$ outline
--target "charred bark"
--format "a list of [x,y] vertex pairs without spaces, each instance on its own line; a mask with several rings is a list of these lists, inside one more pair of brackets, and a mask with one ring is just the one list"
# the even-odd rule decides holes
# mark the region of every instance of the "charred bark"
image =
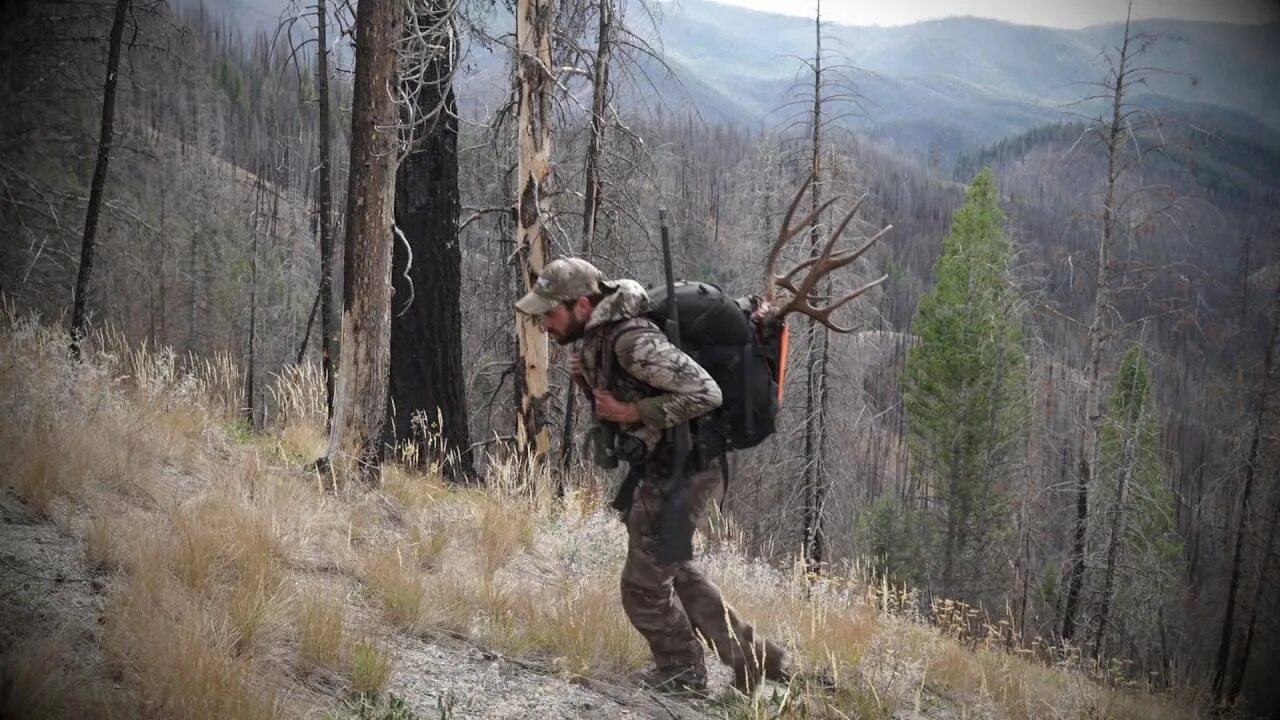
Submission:
[[[390,397],[395,441],[415,443],[420,465],[440,461],[451,480],[467,480],[472,470],[462,357],[461,270],[462,256],[458,237],[459,201],[457,144],[458,124],[455,99],[450,80],[454,58],[443,52],[427,70],[426,83],[417,93],[420,114],[440,110],[398,170],[396,186],[396,223],[404,235],[404,241],[393,243],[393,311],[391,335]],[[437,27],[447,9],[436,2],[419,25]]]
[[106,76],[103,87],[103,99],[97,157],[86,212],[80,259],[74,293],[71,331],[70,354],[73,359],[79,360],[81,356],[80,344],[86,334],[87,294],[93,268],[97,229],[114,135],[114,113],[119,64],[124,27],[131,0],[117,0],[110,32]]

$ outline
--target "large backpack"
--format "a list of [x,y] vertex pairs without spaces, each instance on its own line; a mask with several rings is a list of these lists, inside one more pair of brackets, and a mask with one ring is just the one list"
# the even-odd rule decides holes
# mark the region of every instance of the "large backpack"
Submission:
[[[778,390],[784,358],[782,325],[759,323],[751,317],[754,302],[752,298],[732,299],[715,285],[699,282],[676,283],[674,290],[678,316],[681,349],[707,370],[722,390],[722,404],[718,409],[694,422],[699,448],[708,458],[728,451],[753,447],[775,432],[779,400]],[[650,301],[645,316],[663,329],[668,318],[667,293],[665,286],[650,291]]]

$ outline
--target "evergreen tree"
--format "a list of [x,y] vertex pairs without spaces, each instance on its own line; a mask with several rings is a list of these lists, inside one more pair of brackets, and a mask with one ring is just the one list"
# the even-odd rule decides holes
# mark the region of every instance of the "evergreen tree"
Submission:
[[927,555],[935,560],[927,572],[939,591],[971,602],[990,596],[986,589],[1005,586],[999,579],[1007,564],[1003,558],[1004,535],[1010,524],[1008,482],[1019,453],[1025,406],[1025,366],[1016,293],[1010,285],[1011,244],[1003,229],[1004,220],[992,171],[984,169],[972,181],[965,204],[954,213],[952,227],[935,267],[937,286],[921,300],[914,326],[920,342],[908,352],[903,390],[912,450],[931,490],[922,507]]
[[1099,437],[1099,512],[1106,520],[1100,544],[1107,548],[1100,605],[1091,625],[1094,657],[1108,656],[1107,647],[1122,639],[1140,649],[1152,650],[1158,646],[1167,618],[1165,608],[1178,594],[1174,591],[1182,576],[1178,566],[1183,552],[1175,524],[1176,504],[1159,455],[1159,439],[1149,378],[1141,346],[1135,344],[1122,360]]

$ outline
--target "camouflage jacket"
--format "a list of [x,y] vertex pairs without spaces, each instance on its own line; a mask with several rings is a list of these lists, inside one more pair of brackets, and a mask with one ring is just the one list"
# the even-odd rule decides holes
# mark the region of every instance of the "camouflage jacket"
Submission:
[[620,426],[619,431],[640,438],[651,452],[657,445],[665,429],[703,415],[719,407],[722,401],[721,390],[709,374],[690,357],[670,343],[661,329],[642,315],[649,298],[640,283],[630,280],[613,281],[616,290],[605,297],[595,309],[586,326],[580,355],[585,381],[593,388],[606,388],[622,401],[635,403],[641,422]]

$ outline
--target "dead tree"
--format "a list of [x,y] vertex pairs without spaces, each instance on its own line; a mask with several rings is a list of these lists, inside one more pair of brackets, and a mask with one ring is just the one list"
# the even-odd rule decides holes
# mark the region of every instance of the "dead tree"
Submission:
[[[821,246],[815,249],[808,259],[781,273],[774,272],[779,257],[787,242],[813,223],[839,198],[835,197],[817,205],[804,220],[793,225],[792,218],[805,192],[814,181],[812,176],[792,201],[783,219],[780,231],[767,256],[765,302],[772,308],[777,301],[776,296],[778,288],[786,290],[791,296],[790,300],[774,310],[770,321],[781,325],[788,314],[799,313],[809,317],[811,325],[820,325],[827,331],[846,333],[854,328],[836,325],[830,318],[833,312],[886,280],[888,276],[883,275],[834,300],[828,290],[821,296],[818,292],[819,282],[830,287],[831,273],[851,264],[861,257],[880,239],[893,228],[890,224],[852,249],[836,251],[836,244],[861,207],[861,200],[849,211]],[[813,537],[806,535],[806,559],[813,571],[819,570],[822,556],[820,514],[823,488],[819,485],[814,488],[813,505],[806,507],[806,532],[811,532]],[[823,306],[815,305],[823,296],[829,301]]]
[[325,0],[316,0],[317,42],[318,143],[319,161],[318,165],[317,202],[320,262],[319,305],[321,341],[321,360],[326,393],[326,417],[331,426],[334,410],[334,371],[333,362],[335,339],[332,325],[333,313],[332,285],[333,269],[333,226],[331,164],[331,119],[330,114],[327,19],[328,13]]
[[109,40],[107,68],[104,83],[100,130],[96,162],[86,211],[79,266],[74,292],[71,331],[70,356],[79,361],[81,354],[80,344],[86,333],[86,298],[93,268],[97,228],[114,134],[114,113],[119,64],[124,28],[131,0],[116,0]]
[[1155,210],[1136,223],[1126,216],[1144,188],[1124,191],[1121,185],[1128,171],[1141,161],[1141,155],[1127,147],[1138,143],[1143,132],[1156,126],[1153,117],[1131,101],[1130,95],[1153,75],[1164,72],[1157,68],[1139,64],[1140,57],[1159,39],[1153,35],[1133,31],[1127,17],[1120,46],[1108,57],[1109,67],[1103,80],[1091,84],[1096,91],[1075,104],[1106,103],[1106,114],[1088,117],[1090,124],[1076,146],[1092,136],[1092,146],[1101,146],[1107,163],[1102,193],[1095,273],[1096,287],[1086,328],[1083,415],[1081,419],[1081,440],[1077,445],[1076,509],[1069,561],[1068,584],[1061,625],[1063,640],[1070,640],[1075,636],[1085,578],[1090,486],[1095,477],[1098,460],[1098,441],[1102,418],[1103,376],[1112,339],[1123,329],[1142,320],[1124,321],[1114,299],[1122,279],[1112,257],[1116,243],[1126,234],[1168,212],[1176,203]]
[[[806,395],[804,441],[804,477],[805,499],[803,525],[804,553],[808,569],[813,573],[821,570],[824,541],[821,515],[826,482],[825,463],[828,387],[829,328],[811,318],[807,330],[809,350],[806,367]],[[815,14],[815,51],[813,61],[813,87],[810,156],[810,196],[813,225],[810,235],[810,256],[817,256],[821,241],[822,135],[823,88],[821,6],[819,0]],[[824,284],[824,295],[830,296],[830,278]]]
[[1276,505],[1260,565],[1261,569],[1256,580],[1258,587],[1245,634],[1244,642],[1232,669],[1232,652],[1233,638],[1237,632],[1235,616],[1242,592],[1242,570],[1246,538],[1250,532],[1250,517],[1258,471],[1266,467],[1276,468],[1276,433],[1280,428],[1280,409],[1272,407],[1280,382],[1280,372],[1275,364],[1280,349],[1280,282],[1272,302],[1270,336],[1265,348],[1262,375],[1256,397],[1248,455],[1244,468],[1238,523],[1231,565],[1231,572],[1212,684],[1216,701],[1223,705],[1231,705],[1240,692],[1246,670],[1255,629],[1258,609],[1264,594],[1264,581],[1276,533],[1276,524],[1280,516],[1280,505]]
[[[606,122],[605,117],[608,99],[610,63],[612,51],[614,0],[599,0],[597,42],[592,78],[592,102],[589,126],[590,135],[585,157],[581,255],[591,256],[602,197],[603,184],[600,168]],[[570,390],[567,394],[561,442],[561,466],[566,472],[573,462],[574,446],[574,419],[577,393]]]
[[396,223],[405,237],[394,246],[393,261],[394,308],[391,335],[390,398],[396,441],[412,443],[418,464],[440,463],[451,478],[462,481],[472,473],[462,354],[461,273],[462,255],[458,236],[459,202],[457,140],[458,120],[452,81],[457,54],[453,15],[455,6],[447,0],[438,0],[422,8],[410,24],[402,51],[402,62],[418,68],[418,72],[401,80],[407,111],[402,113],[414,138],[398,172],[396,187]]
[[[840,63],[823,49],[820,1],[816,8],[814,23],[814,55],[799,59],[803,70],[809,73],[808,81],[792,90],[793,98],[787,105],[795,108],[790,125],[807,128],[808,182],[812,227],[809,232],[809,257],[818,257],[823,243],[823,211],[822,190],[826,184],[826,171],[823,166],[827,127],[847,119],[851,112],[850,104],[856,110],[858,95],[845,76],[848,66]],[[808,569],[813,572],[820,570],[825,554],[826,539],[823,529],[823,513],[828,487],[826,459],[830,393],[829,362],[830,344],[830,328],[811,319],[806,329],[805,404],[803,439],[803,457],[802,549]],[[829,277],[814,292],[816,296],[831,297],[833,289]]]
[[[550,102],[553,88],[551,70],[551,27],[552,5],[548,0],[518,0],[516,9],[517,63],[516,67],[519,96],[519,108],[517,125],[518,169],[516,247],[520,273],[526,291],[531,290],[547,258],[549,241],[545,225],[550,210],[548,184],[550,165]],[[516,422],[516,442],[536,463],[545,460],[549,451],[549,438],[544,407],[548,386],[548,342],[537,318],[516,313],[518,406]]]
[[399,0],[364,0],[358,4],[355,27],[356,60],[352,112],[352,136],[344,258],[344,278],[339,375],[337,379],[333,421],[325,460],[330,464],[340,454],[351,454],[366,471],[379,464],[387,403],[390,336],[390,299],[395,173],[399,154],[397,150],[397,106],[395,99],[397,56],[395,48],[403,29],[404,3]]

